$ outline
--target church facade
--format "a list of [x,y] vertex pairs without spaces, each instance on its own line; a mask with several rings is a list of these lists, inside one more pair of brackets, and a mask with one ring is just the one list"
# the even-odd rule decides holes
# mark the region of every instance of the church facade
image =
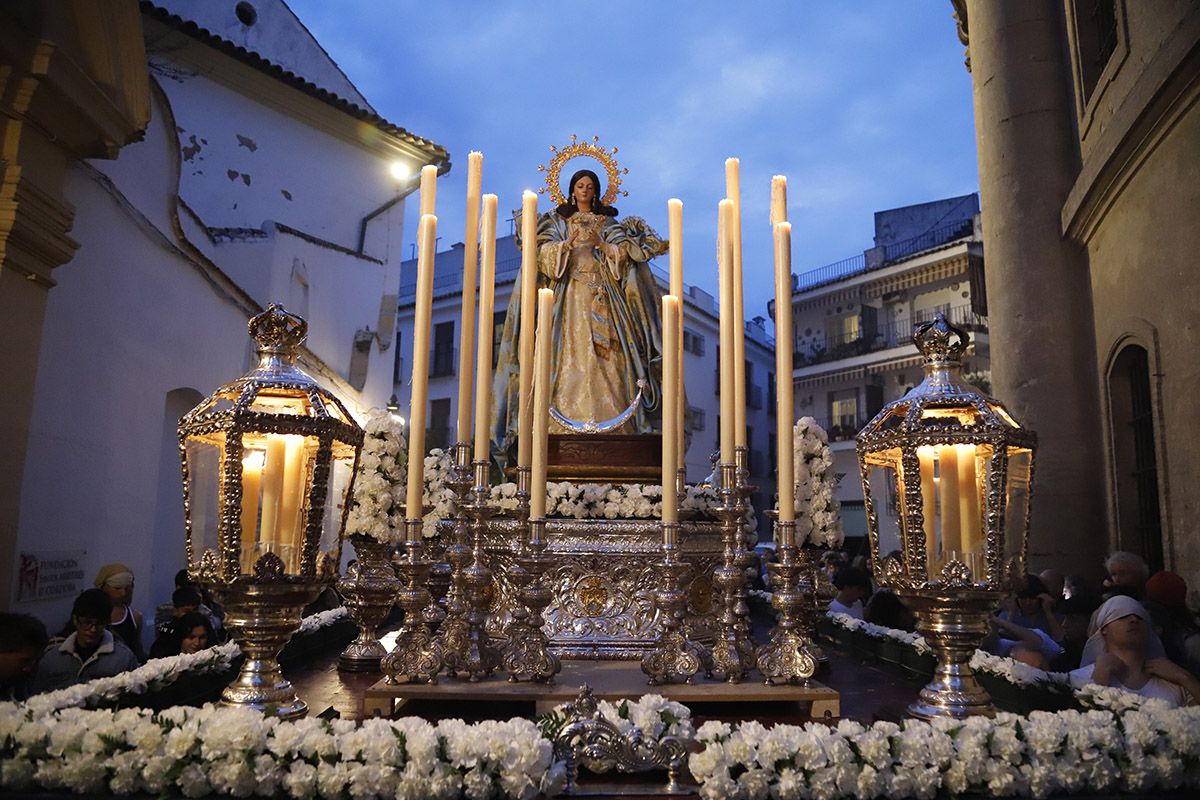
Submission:
[[[1200,581],[1200,536],[1196,535],[1200,478],[1196,400],[1200,393],[1199,270],[1200,224],[1200,8],[1187,0],[1141,3],[1124,0],[992,3],[987,0],[954,0],[974,87],[994,390],[1041,439],[1030,544],[1033,562],[1097,573],[1105,550],[1131,550],[1144,556],[1152,568],[1179,571],[1194,589]],[[1095,554],[1075,568],[1080,554]]]
[[[136,88],[144,105],[117,146],[61,154],[31,147],[16,156],[26,176],[60,165],[62,202],[74,211],[66,226],[75,249],[42,287],[45,321],[10,335],[36,358],[25,415],[5,421],[7,438],[25,437],[22,458],[4,461],[20,478],[4,500],[17,506],[0,528],[0,607],[33,613],[55,626],[65,619],[72,600],[105,562],[125,562],[136,573],[140,609],[169,600],[175,571],[185,565],[177,420],[209,392],[244,373],[255,361],[246,321],[273,301],[306,318],[310,329],[300,364],[357,414],[385,405],[391,392],[396,290],[399,280],[404,195],[413,184],[398,184],[390,169],[399,161],[415,173],[426,163],[449,169],[448,152],[378,116],[283,2],[123,3],[122,30],[138,31],[125,56],[132,70],[118,85]],[[4,26],[32,41],[62,30],[68,15],[58,13],[56,30],[38,30],[36,12]],[[86,31],[89,4],[76,4],[78,35],[102,41]],[[5,280],[18,252],[5,252]]]

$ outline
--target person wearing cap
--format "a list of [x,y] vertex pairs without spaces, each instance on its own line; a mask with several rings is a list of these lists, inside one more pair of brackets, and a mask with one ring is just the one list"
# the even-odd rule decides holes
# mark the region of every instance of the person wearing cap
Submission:
[[1174,707],[1190,704],[1200,697],[1200,682],[1183,668],[1167,659],[1161,642],[1150,627],[1150,615],[1139,601],[1126,595],[1117,595],[1106,601],[1096,612],[1096,631],[1089,639],[1084,648],[1081,667],[1070,673],[1072,682],[1077,685],[1092,683],[1120,688],[1145,697],[1165,700]]
[[133,653],[109,630],[108,625],[112,610],[112,602],[107,593],[99,589],[87,589],[74,602],[68,628],[71,632],[62,642],[50,646],[41,657],[33,682],[33,693],[51,691],[103,677],[110,677],[136,668],[140,665]]
[[1162,635],[1163,642],[1169,656],[1178,663],[1182,664],[1194,674],[1200,674],[1200,626],[1186,604],[1188,589],[1185,579],[1176,573],[1168,571],[1159,571],[1150,577],[1145,588],[1147,601],[1160,605],[1165,618]]
[[134,576],[130,567],[120,563],[112,563],[102,567],[95,578],[94,585],[108,596],[112,603],[111,619],[108,628],[116,636],[130,649],[141,663],[145,663],[146,655],[142,641],[143,619],[141,613],[131,608],[134,586]]

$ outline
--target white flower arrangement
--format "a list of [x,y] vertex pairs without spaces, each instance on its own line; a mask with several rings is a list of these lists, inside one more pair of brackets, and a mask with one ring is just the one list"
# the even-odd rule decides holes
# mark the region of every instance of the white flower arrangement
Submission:
[[198,652],[154,659],[135,669],[113,676],[96,679],[32,697],[23,704],[25,708],[39,716],[68,708],[94,708],[105,703],[114,703],[125,697],[162,689],[175,682],[185,674],[198,675],[226,670],[241,651],[236,642],[228,642]]
[[436,525],[439,520],[450,518],[454,491],[448,486],[453,468],[453,457],[450,452],[439,448],[433,448],[424,460],[423,487],[423,503],[432,509],[423,516],[423,536],[428,539],[436,535]]
[[793,798],[929,798],[966,793],[1043,798],[1058,793],[1123,791],[1200,787],[1200,708],[1167,709],[1152,707],[1118,713],[1110,711],[1032,712],[1027,718],[1001,712],[993,719],[975,717],[965,720],[878,722],[869,727],[844,719],[834,728],[813,722],[804,726],[780,725],[768,729],[756,721],[735,726],[710,720],[696,732],[703,749],[689,757],[690,772],[701,783],[700,796],[707,799],[786,800]]
[[[623,735],[630,736],[636,728],[645,741],[656,742],[667,736],[674,736],[686,743],[693,742],[695,735],[690,708],[657,694],[646,694],[635,700],[626,699],[616,703],[603,699],[596,705],[600,716],[616,727]],[[543,733],[552,738],[563,726],[566,721],[566,704],[559,704],[551,713],[539,720]]]
[[844,538],[840,516],[840,502],[836,499],[837,479],[832,470],[833,462],[827,434],[813,418],[806,416],[796,421],[793,430],[796,518],[796,539],[798,544],[808,543],[819,546],[835,548],[841,546]]
[[[547,483],[547,516],[580,519],[652,519],[662,517],[662,486],[657,484],[580,484],[564,481]],[[709,487],[689,485],[680,508],[702,514],[708,513],[721,502],[716,491]],[[517,485],[511,481],[491,487],[491,499],[495,507],[502,512],[511,512],[517,508]]]
[[355,479],[352,504],[346,520],[346,535],[367,535],[385,544],[394,544],[403,540],[404,520],[402,505],[405,499],[406,483],[407,445],[403,426],[390,412],[380,409],[371,409],[364,427],[365,436]]
[[358,725],[348,721],[309,718],[288,722],[248,709],[207,706],[200,708],[173,707],[157,714],[136,708],[117,711],[68,709],[36,717],[27,707],[0,703],[0,787],[13,792],[35,788],[90,793],[167,795],[177,791],[190,798],[216,793],[241,797],[342,798],[513,798],[527,800],[559,791],[565,766],[553,759],[553,747],[532,722],[522,719],[468,725],[458,720],[442,720],[436,725],[412,716],[393,721],[373,719]]

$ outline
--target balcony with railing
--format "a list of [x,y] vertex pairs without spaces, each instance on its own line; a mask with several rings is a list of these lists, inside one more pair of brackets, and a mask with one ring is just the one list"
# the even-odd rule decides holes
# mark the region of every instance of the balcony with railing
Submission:
[[796,276],[796,291],[802,292],[880,269],[923,252],[945,245],[972,235],[974,228],[973,220],[961,220],[951,224],[937,228],[915,237],[886,245],[818,268],[801,273]]
[[914,327],[933,318],[934,313],[941,311],[950,323],[973,333],[987,332],[987,318],[974,312],[969,303],[953,307],[941,307],[917,312],[912,321],[902,320],[876,325],[873,330],[860,325],[859,330],[832,336],[819,336],[806,343],[805,348],[794,353],[793,360],[796,368],[840,360],[879,351],[907,345],[911,342]]

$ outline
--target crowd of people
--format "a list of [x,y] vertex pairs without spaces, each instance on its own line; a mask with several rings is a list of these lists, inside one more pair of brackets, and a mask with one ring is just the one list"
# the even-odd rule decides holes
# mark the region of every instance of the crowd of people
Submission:
[[[1187,605],[1187,583],[1180,575],[1165,570],[1152,574],[1142,557],[1128,552],[1115,552],[1106,561],[1104,582],[1096,587],[1082,575],[1065,575],[1053,568],[1025,576],[1015,592],[1005,598],[989,621],[991,630],[982,647],[993,654],[1007,656],[1040,669],[1069,673],[1077,683],[1091,682],[1125,689],[1143,696],[1165,699],[1177,706],[1200,701],[1200,624]],[[874,587],[863,556],[852,563],[842,552],[829,551],[821,565],[835,592],[827,607],[830,613],[843,613],[874,624],[912,632],[916,629],[916,617],[895,593]]]
[[154,620],[154,635],[148,652],[143,645],[146,637],[143,615],[133,607],[134,574],[127,565],[116,563],[103,566],[95,576],[94,587],[83,591],[73,602],[70,616],[57,635],[51,636],[43,622],[28,614],[0,613],[0,700],[15,700],[135,669],[149,659],[197,652],[225,640],[221,609],[196,585],[191,583],[185,569],[176,574],[172,602],[158,607]]

